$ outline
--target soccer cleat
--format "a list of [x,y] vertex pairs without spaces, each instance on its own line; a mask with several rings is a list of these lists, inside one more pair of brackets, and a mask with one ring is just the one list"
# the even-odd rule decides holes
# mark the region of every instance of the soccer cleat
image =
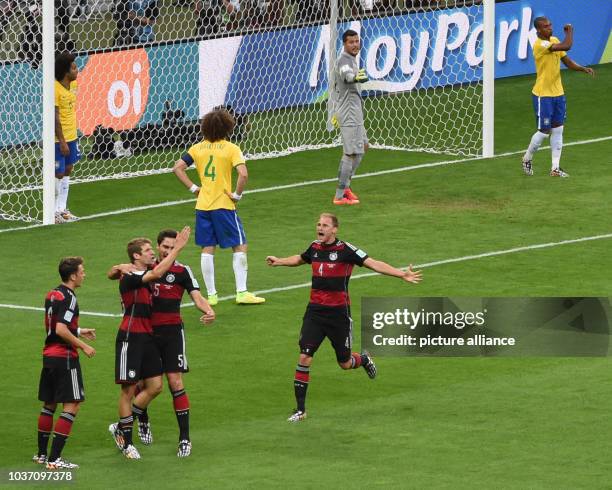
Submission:
[[32,461],[37,464],[46,464],[47,462],[47,455],[42,455],[36,454],[32,457]]
[[533,175],[532,160],[522,160],[522,164],[523,170],[524,173],[529,176]]
[[359,200],[354,200],[350,199],[345,196],[339,199],[338,199],[334,197],[333,202],[333,204],[338,205],[354,205],[359,204]]
[[138,431],[139,437],[142,443],[146,445],[149,445],[153,443],[153,438],[151,430],[150,422],[144,422],[138,421]]
[[218,303],[218,294],[211,294],[213,295],[208,295],[208,296],[207,300],[210,306],[216,306]]
[[66,209],[60,213],[62,218],[67,222],[77,221],[79,218],[70,212],[70,210]]
[[65,460],[60,457],[53,461],[48,461],[46,465],[46,469],[51,470],[75,469],[80,467],[78,465]]
[[360,202],[359,197],[355,194],[354,194],[350,188],[346,188],[348,189],[345,189],[343,197],[344,197],[350,200],[354,201],[354,204],[358,204]]
[[302,411],[295,409],[293,413],[286,421],[294,423],[299,422],[305,420],[307,417],[307,413],[304,411]]
[[124,456],[128,459],[141,459],[141,457],[138,451],[134,445],[129,445],[121,450]]
[[238,292],[236,296],[236,304],[261,304],[265,302],[265,298],[259,297],[254,295],[254,294],[247,291],[242,292]]
[[57,212],[55,214],[55,224],[61,224],[66,222],[61,213]]
[[179,442],[177,456],[183,458],[181,457],[186,457],[190,456],[192,446],[190,441],[188,440],[182,440]]
[[122,433],[120,429],[119,430],[118,425],[117,423],[113,423],[109,425],[108,429],[118,449],[118,450],[123,451],[124,442],[124,438]]
[[368,362],[363,364],[362,365],[370,379],[374,379],[377,375],[377,371],[376,366],[372,357],[369,353],[369,352],[364,350],[361,354],[362,356],[366,356],[368,360]]
[[563,169],[559,168],[557,169],[552,169],[550,173],[550,176],[556,177],[560,177],[565,178],[569,177],[569,174],[564,171]]

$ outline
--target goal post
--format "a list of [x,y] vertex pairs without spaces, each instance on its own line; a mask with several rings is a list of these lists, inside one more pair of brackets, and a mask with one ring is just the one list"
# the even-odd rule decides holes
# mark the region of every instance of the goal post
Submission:
[[[358,32],[363,42],[358,64],[368,72],[369,82],[362,85],[366,129],[371,147],[469,157],[493,155],[494,0],[300,0],[232,0],[229,7],[210,7],[217,2],[197,2],[169,0],[141,0],[141,11],[129,14],[150,19],[136,26],[126,12],[96,7],[96,16],[70,14],[67,37],[73,43],[79,69],[77,100],[77,118],[82,159],[74,166],[70,185],[106,179],[119,179],[167,172],[187,148],[200,139],[199,119],[213,107],[226,106],[238,123],[232,137],[251,161],[303,151],[341,146],[340,133],[329,124],[333,111],[332,69],[342,48],[341,35],[348,27]],[[0,110],[0,219],[50,223],[54,221],[55,184],[54,173],[54,50],[67,46],[66,39],[57,38],[62,21],[56,21],[54,36],[52,3],[43,1],[43,14],[20,12],[9,26],[13,49],[1,51],[0,82],[11,96]],[[39,41],[42,45],[41,60],[33,49]]]

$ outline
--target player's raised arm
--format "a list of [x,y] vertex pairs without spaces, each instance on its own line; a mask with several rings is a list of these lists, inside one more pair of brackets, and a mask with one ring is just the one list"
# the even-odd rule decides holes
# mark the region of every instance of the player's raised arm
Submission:
[[[570,24],[566,24],[564,27],[565,38],[561,43],[557,43],[553,44],[549,47],[549,51],[567,51],[571,49],[573,44],[573,26]],[[550,23],[549,19],[548,21],[549,25]]]
[[179,254],[186,244],[189,238],[191,229],[186,225],[177,235],[174,247],[164,259],[153,269],[146,272],[142,279],[143,283],[154,281],[159,279],[168,271],[175,261]]
[[279,266],[284,266],[293,267],[302,265],[306,263],[300,255],[295,255],[289,257],[283,258],[279,258],[275,256],[266,256],[266,263],[270,266],[274,267]]
[[406,271],[394,267],[382,261],[376,260],[370,257],[369,257],[364,261],[363,265],[372,270],[381,274],[400,278],[406,282],[417,283],[422,280],[422,275],[421,271],[412,271],[412,265],[410,265]]

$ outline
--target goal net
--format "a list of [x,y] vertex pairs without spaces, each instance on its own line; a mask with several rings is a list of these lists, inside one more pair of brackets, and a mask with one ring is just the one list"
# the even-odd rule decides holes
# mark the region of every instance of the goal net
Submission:
[[[199,140],[199,119],[213,107],[224,106],[235,115],[237,123],[233,136],[248,159],[273,157],[299,151],[340,145],[339,133],[329,126],[329,72],[342,48],[341,34],[349,28],[358,32],[363,42],[358,63],[367,71],[370,81],[362,85],[366,129],[372,147],[473,156],[482,153],[483,87],[483,8],[479,0],[219,0],[56,0],[56,51],[68,49],[76,53],[79,70],[76,109],[82,159],[73,167],[72,183],[166,172],[190,145]],[[42,212],[42,123],[41,14],[36,1],[0,0],[0,84],[5,95],[0,111],[0,220],[41,221]]]

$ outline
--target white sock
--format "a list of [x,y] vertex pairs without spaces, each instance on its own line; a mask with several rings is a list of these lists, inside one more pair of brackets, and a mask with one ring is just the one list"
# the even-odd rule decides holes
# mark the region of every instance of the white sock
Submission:
[[61,183],[62,179],[55,178],[55,212],[57,213],[63,211],[63,210],[64,209],[60,208],[60,204],[59,197],[61,189]]
[[247,254],[244,252],[233,252],[233,268],[235,277],[236,285],[236,290],[238,293],[242,292],[247,291],[247,273],[248,269]]
[[61,179],[60,184],[58,197],[56,207],[60,212],[67,210],[67,202],[69,189],[69,185],[70,177],[66,176]]
[[559,169],[561,155],[562,151],[563,143],[563,126],[559,126],[551,129],[551,143],[552,165],[553,170]]
[[534,155],[549,135],[548,134],[537,131],[532,137],[528,148],[523,158],[523,161],[527,161],[532,160]]
[[201,253],[201,269],[207,291],[207,295],[210,296],[218,293],[215,286],[214,257],[214,255],[205,253]]

